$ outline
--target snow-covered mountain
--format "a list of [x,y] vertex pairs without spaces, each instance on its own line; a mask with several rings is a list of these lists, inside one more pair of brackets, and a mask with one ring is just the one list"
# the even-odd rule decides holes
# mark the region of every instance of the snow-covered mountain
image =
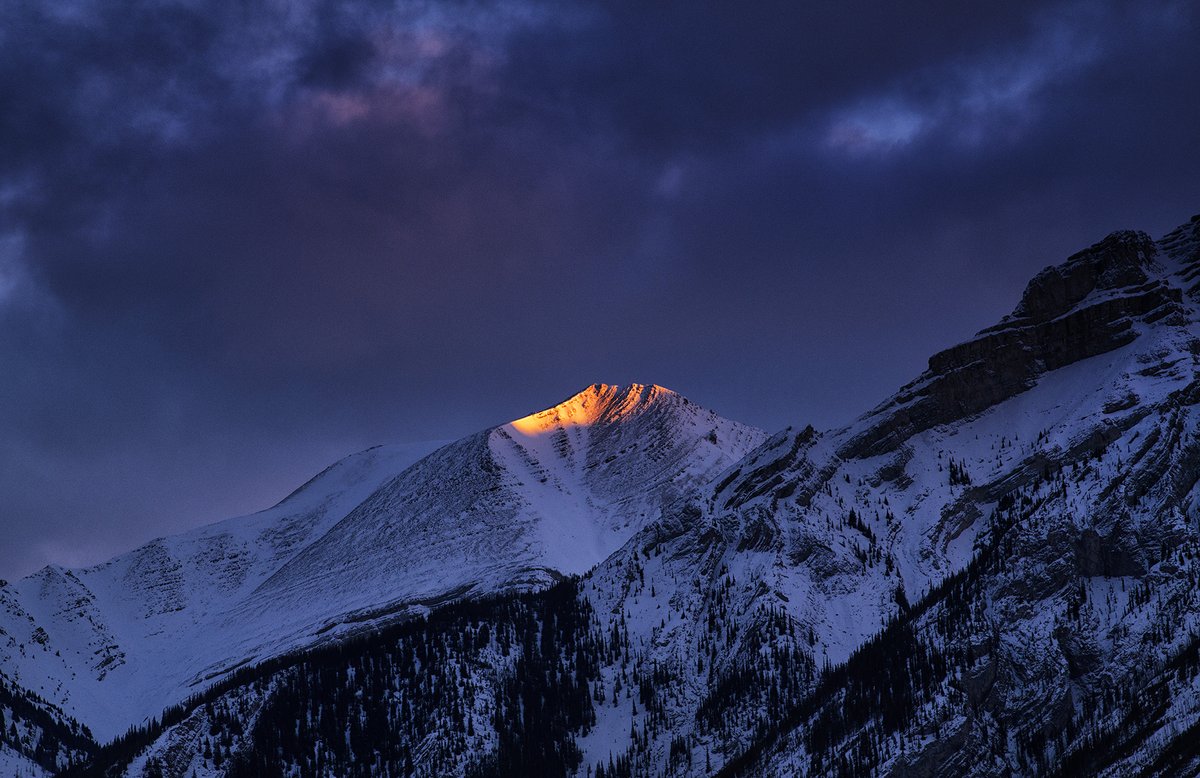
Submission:
[[[220,628],[246,641],[228,656],[262,657],[316,644],[316,649],[255,666],[249,662],[156,725],[95,756],[90,769],[180,775],[583,775],[591,776],[810,775],[1197,775],[1200,767],[1200,216],[1157,241],[1137,232],[1118,232],[1033,278],[1011,315],[969,340],[933,356],[925,373],[843,430],[788,429],[765,439],[656,388],[593,388],[555,408],[445,447],[387,481],[224,609]],[[430,616],[378,630],[381,619],[416,612]],[[233,626],[268,623],[280,637]],[[369,599],[390,585],[403,594]]]
[[377,447],[339,461],[270,510],[155,541],[99,566],[75,571],[52,566],[0,588],[0,667],[7,678],[58,706],[105,741],[216,682],[233,670],[293,650],[335,640],[461,597],[540,587],[593,567],[659,515],[663,506],[694,490],[756,446],[764,437],[760,431],[722,418],[659,386],[596,384],[553,408],[442,446]]
[[[625,737],[619,747],[585,738],[585,762],[628,750],[635,774],[706,773],[698,764],[745,775],[836,774],[1000,775],[1045,773],[1079,764],[1121,776],[1149,768],[1200,715],[1196,654],[1200,615],[1196,584],[1200,576],[1200,424],[1197,356],[1200,352],[1200,222],[1200,217],[1156,242],[1142,233],[1119,232],[1034,278],[1011,316],[967,342],[932,356],[927,372],[845,430],[791,430],[772,437],[716,486],[647,532],[590,576],[585,590],[599,613],[620,613],[617,621],[641,637],[641,665],[674,682],[662,685],[667,714],[649,743]],[[601,706],[597,731],[621,732],[625,710]],[[1166,774],[1194,773],[1195,744]],[[1099,742],[1113,751],[1092,763]]]

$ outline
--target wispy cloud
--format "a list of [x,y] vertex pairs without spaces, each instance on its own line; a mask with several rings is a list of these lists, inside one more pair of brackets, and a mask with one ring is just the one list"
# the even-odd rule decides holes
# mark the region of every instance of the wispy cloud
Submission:
[[1072,5],[1044,15],[1036,23],[1036,30],[1020,43],[1009,48],[942,64],[911,74],[887,90],[863,96],[833,111],[823,138],[828,148],[852,155],[888,154],[933,137],[964,147],[1018,140],[1037,119],[1054,87],[1067,83],[1105,56],[1107,35],[1114,33],[1114,27],[1090,6]]

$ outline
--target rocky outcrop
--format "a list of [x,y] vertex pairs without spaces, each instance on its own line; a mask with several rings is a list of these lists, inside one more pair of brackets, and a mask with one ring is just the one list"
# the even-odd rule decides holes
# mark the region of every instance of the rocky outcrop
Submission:
[[871,423],[838,452],[846,458],[873,456],[893,450],[907,438],[922,431],[976,414],[1031,387],[1040,374],[1125,346],[1137,337],[1135,321],[1153,322],[1180,311],[1181,289],[1149,273],[1157,253],[1156,245],[1144,232],[1116,232],[1088,249],[1069,258],[1064,264],[1041,271],[1029,284],[1014,313],[972,339],[931,356],[928,371],[867,417]]
[[1068,258],[1063,264],[1046,268],[1031,280],[1013,314],[1000,324],[996,329],[1014,321],[1045,321],[1061,315],[1077,305],[1095,291],[1115,290],[1136,287],[1148,282],[1147,268],[1158,251],[1153,240],[1143,232],[1119,231],[1111,234],[1098,243]]
[[1104,577],[1137,576],[1145,573],[1144,565],[1140,561],[1136,552],[1136,539],[1101,535],[1093,529],[1089,528],[1082,532],[1076,544],[1075,553],[1078,574],[1085,577]]

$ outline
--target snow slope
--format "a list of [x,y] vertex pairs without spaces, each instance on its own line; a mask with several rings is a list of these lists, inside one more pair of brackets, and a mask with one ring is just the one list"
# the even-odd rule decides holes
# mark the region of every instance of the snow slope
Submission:
[[13,778],[43,778],[49,774],[40,766],[6,745],[0,744],[0,775],[9,776]]

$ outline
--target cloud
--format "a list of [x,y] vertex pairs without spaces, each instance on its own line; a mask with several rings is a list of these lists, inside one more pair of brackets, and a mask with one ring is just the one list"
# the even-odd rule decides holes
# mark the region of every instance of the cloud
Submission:
[[1181,19],[1181,3],[1152,3],[1129,8],[1078,1],[1040,11],[1024,39],[971,54],[906,74],[886,90],[869,94],[832,111],[825,133],[825,144],[832,150],[855,155],[892,153],[926,140],[970,148],[996,143],[1008,146],[1035,129],[1048,101],[1106,57],[1110,49],[1120,47],[1131,27],[1171,36],[1169,25]]
[[571,15],[565,23],[553,17],[513,32],[504,75],[525,110],[539,111],[570,126],[586,126],[613,132],[635,149],[661,151],[671,147],[700,148],[737,143],[808,120],[845,97],[895,75],[938,64],[964,50],[1007,38],[1025,27],[1032,4],[1021,2],[986,6],[938,3],[919,6],[772,2],[733,6],[722,2],[697,2],[676,6],[647,8],[642,2],[584,4],[592,13]]
[[455,436],[538,409],[595,380],[664,382],[725,413],[767,426],[845,421],[920,369],[927,354],[1004,314],[1029,274],[1120,225],[1163,230],[1192,213],[1200,171],[1194,140],[1197,63],[1186,8],[1161,25],[1119,4],[902,7],[807,3],[650,5],[630,2],[209,3],[6,4],[0,11],[0,249],[0,490],[10,541],[0,551],[2,576],[48,561],[94,560],[158,533],[268,504],[339,454],[374,443]]
[[832,122],[827,134],[827,142],[832,148],[858,154],[889,151],[912,143],[926,130],[931,120],[929,115],[901,100],[874,99],[844,114]]
[[977,146],[994,142],[1014,142],[1034,124],[1050,89],[1076,76],[1101,55],[1101,31],[1081,28],[1080,13],[1057,14],[1038,25],[1029,39],[1010,49],[989,55],[943,64],[919,73],[908,75],[904,83],[887,92],[870,96],[833,113],[825,138],[829,148],[854,154],[884,153],[902,149],[933,134],[960,146]]

